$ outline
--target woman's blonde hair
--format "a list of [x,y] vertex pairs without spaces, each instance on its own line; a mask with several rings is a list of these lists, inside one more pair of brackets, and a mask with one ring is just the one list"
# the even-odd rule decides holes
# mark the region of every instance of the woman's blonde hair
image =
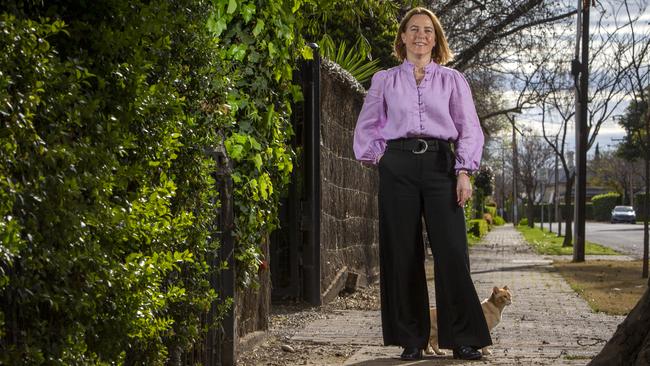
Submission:
[[407,24],[413,15],[425,15],[429,17],[433,24],[435,32],[435,44],[432,50],[432,59],[437,63],[443,65],[449,62],[453,59],[453,54],[449,48],[444,31],[440,22],[436,15],[431,11],[425,8],[420,7],[416,7],[407,12],[401,21],[394,43],[394,49],[393,53],[401,62],[407,57],[405,43],[402,41],[401,34],[405,32]]

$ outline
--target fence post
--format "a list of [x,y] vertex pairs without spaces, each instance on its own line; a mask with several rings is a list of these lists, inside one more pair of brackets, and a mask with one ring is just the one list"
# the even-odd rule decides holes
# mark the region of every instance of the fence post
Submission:
[[212,304],[208,318],[209,329],[206,340],[206,353],[205,366],[235,366],[237,350],[236,348],[237,334],[235,314],[236,299],[235,282],[236,270],[234,256],[234,240],[233,236],[234,222],[233,185],[231,177],[232,173],[232,163],[228,158],[223,144],[216,149],[205,151],[216,161],[216,170],[214,174],[220,202],[219,213],[214,229],[215,238],[220,241],[219,251],[213,256],[211,266],[216,269],[223,263],[227,263],[227,268],[212,274],[210,281],[213,288],[217,291],[220,300],[232,298],[232,304],[224,316],[218,328],[214,324],[217,314],[217,303]]
[[307,302],[314,305],[320,305],[322,301],[321,297],[320,238],[320,130],[320,57],[318,47],[315,43],[308,43],[313,51],[313,59],[309,61],[303,66],[305,106],[304,114],[305,118],[304,126],[305,140],[305,174],[308,228],[307,238],[303,251],[304,289],[303,293]]

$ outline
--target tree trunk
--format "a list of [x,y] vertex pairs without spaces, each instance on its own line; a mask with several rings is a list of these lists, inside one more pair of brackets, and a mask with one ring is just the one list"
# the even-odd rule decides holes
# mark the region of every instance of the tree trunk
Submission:
[[597,354],[587,366],[645,366],[650,365],[650,289],[646,289],[645,293],[634,308],[625,319],[618,327],[611,339],[605,345],[598,355]]
[[[643,266],[641,277],[644,278],[648,278],[648,211],[648,200],[650,197],[650,159],[646,154],[645,161],[645,196],[643,199]],[[648,113],[648,119],[650,124],[650,113]]]
[[526,213],[528,223],[528,227],[533,228],[534,226],[534,205],[533,200],[529,199],[527,200]]
[[563,247],[572,247],[572,242],[572,213],[574,211],[569,209],[572,207],[572,192],[574,180],[575,175],[571,175],[566,181],[565,190],[565,213],[564,211],[565,219],[565,234],[563,243]]

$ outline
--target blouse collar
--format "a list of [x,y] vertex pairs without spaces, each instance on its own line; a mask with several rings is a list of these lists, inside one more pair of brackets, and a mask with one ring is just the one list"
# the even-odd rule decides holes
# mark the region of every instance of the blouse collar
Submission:
[[[404,70],[412,72],[415,67],[415,65],[406,59],[405,58],[401,66]],[[427,64],[424,68],[425,72],[430,72],[434,70],[438,65],[435,61],[431,60],[429,64]]]

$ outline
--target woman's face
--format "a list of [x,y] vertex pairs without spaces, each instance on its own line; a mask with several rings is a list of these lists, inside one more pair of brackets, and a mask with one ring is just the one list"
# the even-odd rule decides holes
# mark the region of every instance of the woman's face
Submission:
[[405,45],[407,55],[407,59],[418,58],[425,55],[430,56],[433,48],[435,45],[435,32],[433,24],[429,16],[422,14],[416,14],[411,17],[407,23],[405,30],[401,35],[401,38]]

